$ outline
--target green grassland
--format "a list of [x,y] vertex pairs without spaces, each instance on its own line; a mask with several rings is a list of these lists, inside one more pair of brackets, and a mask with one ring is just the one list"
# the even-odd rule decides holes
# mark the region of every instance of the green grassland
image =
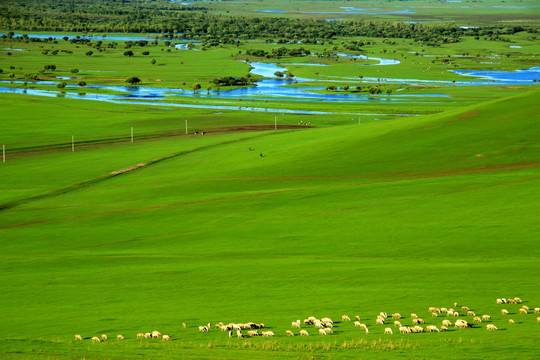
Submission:
[[[66,148],[12,155],[0,169],[4,207],[0,224],[2,281],[0,347],[3,359],[41,358],[70,359],[202,357],[206,358],[434,358],[539,358],[537,314],[518,315],[519,305],[496,305],[495,298],[520,296],[531,309],[540,305],[537,240],[539,193],[537,127],[538,90],[428,116],[351,125],[270,131],[163,137],[134,142],[114,142],[84,147],[72,153]],[[411,324],[410,312],[418,313],[427,323],[440,325],[442,318],[431,318],[428,306],[453,307],[453,302],[468,306],[478,314],[490,314],[499,331],[487,332],[484,324],[443,333],[383,335],[384,326],[374,324],[379,311],[402,313],[404,324]],[[310,338],[284,337],[291,321],[312,316],[340,319],[342,314],[359,315],[371,330],[368,335],[348,322],[338,322],[332,335],[321,337],[309,326]],[[197,326],[217,322],[262,322],[277,334],[276,338],[229,339],[226,333],[213,329],[208,333],[198,333]],[[154,330],[173,336],[170,343],[155,339],[135,340],[135,333]],[[107,332],[110,340],[100,344],[73,341],[73,335],[94,336]],[[119,125],[130,117],[124,114],[115,121]],[[116,334],[127,336],[124,342],[114,340]],[[505,306],[511,315],[500,315]]]

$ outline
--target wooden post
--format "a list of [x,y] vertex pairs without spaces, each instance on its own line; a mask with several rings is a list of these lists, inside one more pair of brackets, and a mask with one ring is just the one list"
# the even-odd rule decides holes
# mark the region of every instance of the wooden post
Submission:
[[133,136],[133,127],[131,127],[131,143],[135,142],[134,141]]

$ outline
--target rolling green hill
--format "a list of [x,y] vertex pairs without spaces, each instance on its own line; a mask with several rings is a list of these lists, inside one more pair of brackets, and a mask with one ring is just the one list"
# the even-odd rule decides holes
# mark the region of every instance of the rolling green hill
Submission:
[[[0,352],[3,358],[162,358],[181,357],[222,358],[325,358],[388,357],[503,358],[538,358],[536,314],[517,315],[520,305],[496,305],[495,298],[520,296],[531,309],[540,306],[538,254],[539,149],[538,145],[539,91],[435,115],[337,127],[180,137],[134,143],[114,143],[84,148],[73,153],[59,149],[18,155],[0,168],[3,205],[11,204],[0,212],[1,280],[0,317]],[[432,318],[428,306],[453,307],[454,302],[469,307],[478,314],[490,314],[499,331],[487,332],[483,323],[470,328],[438,333],[383,335],[384,326],[374,324],[379,311],[404,314],[403,324],[411,324],[410,312],[418,313],[429,324],[441,325],[441,317]],[[336,323],[334,334],[322,337],[310,326],[311,338],[284,337],[292,321],[312,316],[340,319],[342,314],[359,315],[371,330],[369,335],[347,322]],[[278,335],[274,338],[230,339],[218,329],[202,334],[196,327],[215,322],[262,322]],[[100,344],[73,342],[73,335],[95,336],[123,334],[127,341],[110,340]],[[171,335],[174,341],[135,340],[135,334],[155,330]],[[509,316],[500,315],[504,306],[511,312]]]

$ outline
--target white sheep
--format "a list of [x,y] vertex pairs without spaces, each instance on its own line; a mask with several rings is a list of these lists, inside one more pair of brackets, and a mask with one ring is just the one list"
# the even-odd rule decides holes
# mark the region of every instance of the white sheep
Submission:
[[144,334],[142,333],[137,333],[137,339],[143,338],[144,336]]
[[442,312],[440,313],[447,313],[448,309],[444,307],[441,307],[440,311]]
[[162,335],[158,330],[157,332],[156,330],[152,332],[151,335],[152,338],[161,338],[162,336]]
[[321,321],[320,320],[316,320],[314,323],[314,326],[318,328],[323,328],[323,325]]
[[144,337],[147,338],[151,338],[151,334],[152,333],[148,332],[144,334]]
[[468,312],[467,310],[467,316],[476,316],[476,315],[473,311],[469,310]]
[[275,336],[274,332],[272,331],[263,331],[262,334],[263,337],[271,337]]
[[104,341],[108,339],[107,335],[106,334],[102,334],[101,337],[102,340]]
[[426,326],[426,328],[428,331],[429,332],[435,332],[433,331],[439,332],[439,329],[434,325],[430,325]]
[[202,332],[208,332],[209,330],[210,329],[206,326],[199,326],[199,331]]
[[101,342],[99,338],[95,336],[93,337],[91,338],[93,339],[91,339],[93,343],[97,343]]
[[259,336],[258,330],[248,330],[247,333],[250,337]]
[[350,317],[347,315],[342,315],[342,321],[351,321]]
[[509,324],[515,324],[514,320],[512,319],[510,319],[508,320]]
[[411,329],[409,327],[405,326],[401,326],[400,328],[399,326],[399,330],[401,334],[404,334],[411,333]]
[[376,324],[378,325],[382,325],[384,324],[384,320],[383,318],[379,318],[376,320]]
[[124,336],[122,335],[117,335],[117,340],[124,340]]
[[520,308],[519,311],[520,314],[525,314],[526,315],[527,314],[527,310],[523,308]]
[[482,321],[483,320],[479,317],[475,316],[476,317],[473,317],[472,321],[474,322],[481,323]]
[[360,321],[354,321],[354,326],[356,327],[360,327],[362,325]]
[[80,334],[76,334],[75,336],[75,340],[81,340],[82,342],[82,338]]
[[537,317],[536,321],[537,319],[537,323],[540,323],[540,317]]
[[466,306],[463,306],[461,307],[462,311],[470,311],[470,308]]
[[397,313],[395,313],[390,316],[394,319],[400,319],[402,318],[401,314]]
[[290,330],[286,330],[286,336],[294,336],[294,333]]
[[394,326],[397,327],[401,327],[402,325],[400,321],[396,320],[395,322],[394,320]]
[[329,327],[323,329],[326,333],[327,334],[331,334],[333,333],[333,329]]
[[490,320],[491,318],[491,316],[486,314],[485,314],[483,315],[482,316],[482,320],[487,321],[485,320]]
[[365,327],[365,333],[368,334],[369,334],[369,331],[367,327]]
[[411,313],[410,317],[413,319],[419,318],[418,317],[418,315],[414,313]]
[[393,334],[393,332],[391,328],[390,327],[387,327],[386,329],[385,327],[384,334]]
[[187,328],[187,326],[185,322],[182,322],[182,326],[183,328]]
[[301,326],[300,322],[291,322],[291,327],[294,328],[301,328]]
[[440,327],[440,331],[448,331],[448,327],[443,325],[443,326]]
[[356,315],[355,318],[356,320],[360,321],[361,320],[359,315]]
[[320,330],[319,328],[319,335],[327,335],[326,331],[325,330],[321,328]]
[[469,327],[469,323],[468,325],[467,321],[460,319],[456,320],[456,321],[454,326],[456,327],[465,328]]
[[540,307],[536,307],[535,309],[534,307],[534,313],[540,313]]
[[522,305],[522,308],[528,311],[529,309],[530,308],[526,305]]
[[513,299],[509,299],[506,301],[510,304],[517,304],[517,302]]
[[445,326],[451,326],[452,324],[450,320],[445,319],[445,320],[442,321],[442,325]]
[[434,312],[431,313],[432,317],[438,317],[438,313]]
[[308,330],[302,329],[299,334],[301,336],[309,336],[309,333],[306,331]]
[[518,303],[522,303],[522,302],[521,298],[517,297],[515,297],[514,300]]
[[486,330],[490,331],[494,331],[498,329],[497,328],[495,325],[491,324],[487,324],[486,326]]
[[510,312],[506,309],[501,309],[501,314],[504,315],[508,315],[509,313]]
[[236,333],[238,338],[244,338],[244,336],[241,332],[241,330],[237,330]]
[[163,341],[170,341],[171,339],[172,338],[168,335],[163,335],[162,338]]
[[387,318],[387,313],[385,312],[380,312],[380,316],[385,317],[383,318]]

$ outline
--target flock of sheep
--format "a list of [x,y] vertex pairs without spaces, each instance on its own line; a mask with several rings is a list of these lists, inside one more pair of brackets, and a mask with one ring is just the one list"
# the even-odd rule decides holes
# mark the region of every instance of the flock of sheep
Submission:
[[[376,324],[381,326],[393,324],[394,328],[386,326],[383,333],[392,335],[397,327],[400,334],[448,331],[451,326],[455,328],[469,328],[473,325],[463,318],[455,319],[454,324],[447,318],[443,319],[440,326],[426,324],[425,320],[414,313],[410,313],[411,325],[403,325],[401,322],[404,317],[398,313],[394,313],[389,316],[384,312],[380,312],[376,319]],[[310,336],[310,332],[324,335],[333,334],[334,322],[329,316],[319,319],[311,315],[302,321],[298,320],[291,322],[291,328],[285,331],[285,336],[296,336],[292,329],[297,329],[300,336]],[[214,328],[228,333],[229,338],[236,337],[241,338],[261,336],[266,337],[271,337],[275,336],[274,332],[269,330],[264,331],[265,324],[252,322],[244,323],[232,323],[226,324],[220,322],[215,324]],[[478,315],[467,306],[462,306],[457,310],[458,304],[454,302],[454,308],[436,307],[429,307],[428,311],[433,319],[442,316],[448,317],[472,317],[472,323],[479,323],[492,320],[489,314]],[[163,335],[158,331],[143,333],[137,333],[137,339],[159,338],[165,341],[172,339],[169,335]],[[511,299],[501,298],[496,299],[496,304],[521,304],[522,300],[517,297]],[[367,325],[361,322],[360,316],[356,315],[354,325],[369,335],[369,329]],[[97,336],[85,338],[97,343],[108,339],[107,334],[102,334],[101,339]],[[211,323],[197,327],[200,332],[209,332],[212,328]],[[522,305],[517,312],[521,315],[527,315],[530,310],[528,306]],[[489,331],[499,330],[494,324],[490,323],[484,327]],[[350,322],[351,318],[344,314],[341,318],[341,323]],[[509,310],[501,309],[501,315],[509,315]],[[80,334],[76,334],[75,340],[83,340]],[[532,310],[539,315],[540,308],[536,307]],[[124,335],[117,335],[117,340],[124,340]],[[514,324],[514,320],[510,318],[507,323]],[[540,315],[536,319],[540,324]],[[181,325],[186,328],[186,322]]]

